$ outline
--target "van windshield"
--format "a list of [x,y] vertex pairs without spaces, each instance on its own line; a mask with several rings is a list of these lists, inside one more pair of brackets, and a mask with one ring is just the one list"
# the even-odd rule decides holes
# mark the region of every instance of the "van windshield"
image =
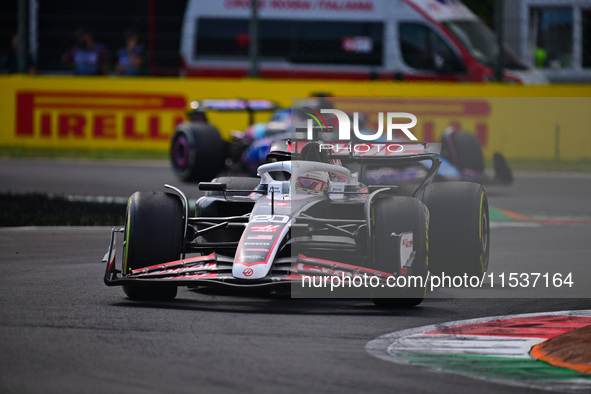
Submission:
[[[498,51],[495,35],[487,26],[477,21],[451,21],[444,23],[445,27],[452,33],[452,35],[464,45],[475,59],[485,66],[493,68],[496,62]],[[512,52],[507,48],[503,48],[503,67],[507,69],[522,70],[528,69],[520,63]]]

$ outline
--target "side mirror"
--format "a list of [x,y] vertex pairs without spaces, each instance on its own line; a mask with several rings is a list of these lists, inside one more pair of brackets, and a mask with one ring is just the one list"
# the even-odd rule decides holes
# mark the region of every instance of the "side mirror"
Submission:
[[201,191],[219,191],[223,192],[226,191],[227,185],[224,183],[203,182],[202,183],[201,181],[198,185],[198,189]]
[[433,62],[435,69],[439,72],[443,74],[462,74],[466,72],[466,69],[462,62],[455,56],[451,55],[447,56],[436,53],[433,57]]
[[446,72],[448,67],[447,68],[446,60],[444,57],[439,54],[435,53],[433,57],[433,63],[435,67],[436,70],[440,72]]

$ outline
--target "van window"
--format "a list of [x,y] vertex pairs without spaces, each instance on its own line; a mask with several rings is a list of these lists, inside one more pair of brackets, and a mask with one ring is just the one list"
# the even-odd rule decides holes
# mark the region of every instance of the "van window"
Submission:
[[420,23],[404,22],[399,25],[400,48],[404,62],[410,67],[415,69],[453,73],[460,73],[465,71],[465,67],[453,50],[442,38],[427,25]]
[[[363,65],[382,65],[383,39],[383,24],[379,22],[338,22],[316,21],[276,20],[260,20],[259,29],[259,55],[264,60],[297,63]],[[245,19],[198,18],[197,22],[197,38],[193,53],[193,59],[225,59],[248,60],[249,29],[249,21]]]
[[535,37],[536,51],[544,53],[544,63],[540,60],[535,63],[542,67],[549,68],[573,68],[573,28],[574,20],[573,9],[570,7],[562,7],[558,8],[550,7],[532,7],[530,10],[530,18],[537,22],[536,27],[537,37]]
[[[498,59],[498,47],[494,33],[488,27],[481,23],[474,21],[450,21],[443,24],[460,43],[469,51],[472,56],[482,64],[493,69]],[[503,50],[503,67],[512,70],[526,70],[527,68],[517,60],[516,56],[506,47]]]

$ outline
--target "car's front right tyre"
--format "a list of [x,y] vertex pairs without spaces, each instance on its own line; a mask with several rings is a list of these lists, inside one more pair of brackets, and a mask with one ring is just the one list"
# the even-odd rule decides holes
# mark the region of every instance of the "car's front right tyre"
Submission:
[[[180,198],[173,194],[158,192],[136,192],[130,197],[128,202],[124,237],[123,266],[123,273],[124,277],[132,270],[180,259],[184,230],[184,212]],[[139,300],[170,300],[176,298],[177,290],[176,285],[148,284],[129,284],[122,287],[128,298]]]

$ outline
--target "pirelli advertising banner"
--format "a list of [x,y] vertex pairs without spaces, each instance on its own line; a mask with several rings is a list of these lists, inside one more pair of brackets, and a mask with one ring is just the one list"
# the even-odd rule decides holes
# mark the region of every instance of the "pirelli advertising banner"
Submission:
[[[0,146],[75,149],[143,150],[167,151],[174,128],[186,118],[191,100],[236,98],[272,100],[289,109],[292,97],[305,97],[320,93],[337,97],[388,97],[382,110],[411,112],[418,118],[413,132],[421,141],[439,141],[445,128],[452,126],[474,133],[480,140],[486,157],[491,157],[493,152],[503,152],[508,159],[559,159],[564,160],[591,159],[591,86],[547,86],[533,87],[512,85],[478,84],[431,84],[367,81],[272,80],[177,78],[117,78],[0,76]],[[233,130],[245,130],[249,120],[246,113],[213,111],[207,114],[209,121],[219,129],[226,140]],[[263,122],[270,118],[270,113],[258,113],[253,120]],[[369,118],[369,126],[376,122]]]

